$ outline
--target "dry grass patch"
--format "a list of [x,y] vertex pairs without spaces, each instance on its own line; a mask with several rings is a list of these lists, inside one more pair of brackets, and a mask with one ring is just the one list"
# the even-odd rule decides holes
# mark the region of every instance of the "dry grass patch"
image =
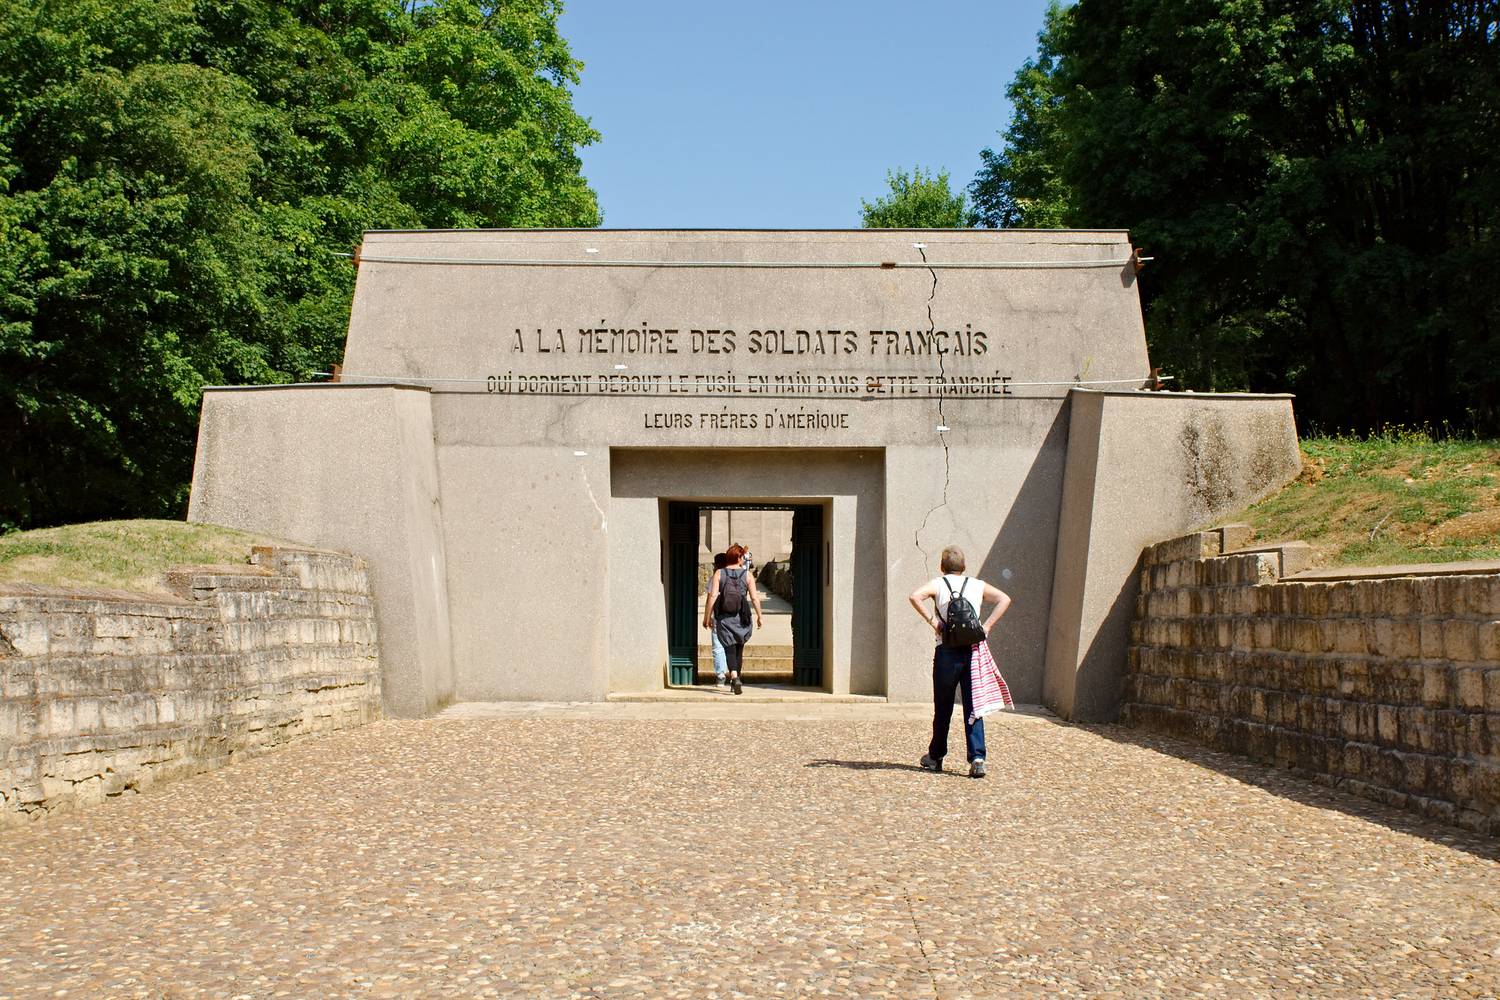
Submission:
[[1311,438],[1303,440],[1304,471],[1298,480],[1236,518],[1252,525],[1261,541],[1305,540],[1315,547],[1322,565],[1378,565],[1500,559],[1500,441],[1471,439],[1434,440],[1423,432],[1392,431],[1367,438]]
[[172,521],[143,519],[99,522],[0,534],[0,587],[9,582],[84,588],[105,588],[157,594],[167,593],[161,575],[173,566],[208,564],[248,564],[252,545],[279,543],[277,539],[215,526]]

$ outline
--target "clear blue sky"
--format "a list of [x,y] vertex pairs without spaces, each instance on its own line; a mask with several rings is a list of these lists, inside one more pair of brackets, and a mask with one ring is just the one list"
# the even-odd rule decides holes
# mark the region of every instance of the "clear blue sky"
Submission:
[[760,0],[756,2],[667,2],[663,0],[567,0],[560,25],[576,57],[586,63],[574,102],[603,138],[583,151],[584,174],[599,195],[607,227],[857,228],[861,198],[872,200],[886,191],[886,170],[917,165],[949,171],[955,188],[965,188],[978,169],[980,149],[997,144],[1011,113],[1003,91],[1022,62],[1033,54],[1047,0],[938,0],[924,4],[878,0]]

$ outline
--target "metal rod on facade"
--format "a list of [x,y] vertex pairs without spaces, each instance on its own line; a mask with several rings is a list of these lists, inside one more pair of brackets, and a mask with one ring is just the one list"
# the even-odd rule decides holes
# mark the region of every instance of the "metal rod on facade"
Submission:
[[644,260],[554,259],[415,258],[333,252],[338,256],[353,260],[358,264],[381,263],[430,265],[540,267],[647,267],[656,268],[861,269],[1059,269],[1122,267],[1133,262],[1134,257],[1104,260],[1042,261],[855,261],[696,261]]
[[[414,384],[437,383],[484,383],[492,376],[458,377],[434,377],[403,375],[364,375],[339,372],[341,381],[360,380],[383,383],[403,383]],[[1143,377],[1102,380],[1084,380],[1076,379],[1053,381],[1008,381],[1000,384],[1011,387],[1087,386],[1093,385],[1144,384],[1153,381],[1149,375]],[[938,385],[963,384],[951,382],[939,376],[887,375],[864,376],[868,378],[917,378],[918,383]],[[543,377],[572,373],[526,373]],[[311,373],[317,376],[329,376],[334,373],[320,371]],[[1158,381],[1171,381],[1175,376],[1158,376]],[[635,374],[664,375],[669,373],[643,372]],[[750,384],[737,381],[728,384],[736,386]],[[605,395],[626,395],[623,393],[609,393]],[[969,376],[988,378],[993,380],[993,376]],[[840,372],[839,374],[861,374]]]

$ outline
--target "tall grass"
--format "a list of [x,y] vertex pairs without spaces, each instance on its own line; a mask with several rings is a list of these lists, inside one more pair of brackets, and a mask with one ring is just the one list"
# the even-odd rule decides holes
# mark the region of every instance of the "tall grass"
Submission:
[[1435,436],[1425,429],[1395,427],[1364,437],[1344,435],[1306,438],[1301,442],[1306,464],[1303,477],[1276,495],[1250,508],[1243,517],[1263,540],[1303,539],[1317,546],[1325,563],[1346,565],[1500,559],[1500,441],[1448,434]]

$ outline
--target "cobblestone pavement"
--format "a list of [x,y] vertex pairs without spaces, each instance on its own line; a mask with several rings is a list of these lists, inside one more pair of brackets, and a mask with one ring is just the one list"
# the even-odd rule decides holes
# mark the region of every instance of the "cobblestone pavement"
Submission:
[[652,997],[1119,995],[1433,997],[1496,995],[1500,981],[1500,847],[1256,766],[1112,727],[1073,728],[1033,714],[990,723],[991,776],[983,781],[916,770],[926,725],[914,716],[852,709],[796,722],[762,718],[662,719],[645,710],[387,722],[317,740],[37,827],[0,831],[0,995],[21,997],[378,996]]

